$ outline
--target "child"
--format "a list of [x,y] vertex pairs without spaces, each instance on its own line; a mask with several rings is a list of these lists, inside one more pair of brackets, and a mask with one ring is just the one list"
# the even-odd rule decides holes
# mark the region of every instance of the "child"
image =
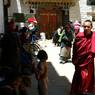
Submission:
[[45,61],[48,59],[48,55],[47,54],[44,50],[40,50],[38,53],[37,58],[40,60],[37,66],[35,73],[36,73],[36,77],[38,81],[38,89],[39,95],[48,95],[48,63]]

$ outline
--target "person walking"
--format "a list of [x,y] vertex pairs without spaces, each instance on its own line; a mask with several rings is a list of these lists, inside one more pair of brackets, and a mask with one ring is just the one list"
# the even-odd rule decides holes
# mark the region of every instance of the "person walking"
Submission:
[[63,34],[63,32],[62,32],[64,28],[65,27],[61,26],[57,29],[58,37],[58,41],[57,42],[59,47],[61,44],[61,42],[59,40],[60,38]]
[[76,20],[73,25],[74,27],[75,36],[79,33],[80,29],[80,23]]
[[28,27],[28,31],[30,42],[34,43],[37,39],[38,41],[38,36],[37,38],[38,33],[36,32],[38,32],[38,28],[37,21],[35,17],[31,17],[33,18],[28,18],[27,22],[29,23]]
[[91,31],[92,29],[92,22],[89,20],[85,20],[83,24],[84,32],[79,32],[76,36],[73,46],[73,54],[72,61],[75,67],[75,71],[72,82],[71,88],[70,95],[86,95],[90,94],[88,93],[93,94],[94,86],[94,70],[95,54],[95,32]]
[[35,71],[36,77],[38,81],[38,91],[39,95],[48,95],[48,63],[45,61],[48,59],[48,55],[47,54],[44,50],[40,50],[38,53],[37,58],[40,60]]
[[61,43],[60,56],[60,61],[61,59],[60,63],[64,63],[68,61],[69,58],[70,60],[71,55],[71,51],[72,43],[74,36],[73,29],[72,31],[71,26],[69,22],[68,22],[64,28],[62,32],[62,36],[61,34],[60,38],[61,36],[60,40],[61,38]]
[[56,46],[60,46],[60,44],[61,44],[59,40],[61,35],[62,35],[63,27],[64,26],[60,26],[54,33],[53,38],[53,42]]

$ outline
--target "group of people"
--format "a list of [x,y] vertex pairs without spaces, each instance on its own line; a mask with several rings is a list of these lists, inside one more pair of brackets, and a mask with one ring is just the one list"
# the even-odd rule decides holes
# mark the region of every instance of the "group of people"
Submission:
[[[38,91],[39,95],[48,95],[48,85],[47,87],[48,81],[48,77],[47,79],[48,73],[48,63],[46,62],[48,58],[46,51],[42,50],[39,51],[36,57],[32,56],[31,52],[27,52],[23,46],[24,42],[25,39],[23,38],[21,39],[22,36],[21,36],[23,32],[26,33],[26,27],[24,27],[21,29],[20,30],[20,35],[17,30],[19,29],[13,29],[13,23],[12,21],[10,25],[8,25],[8,29],[1,39],[0,40],[0,50],[1,48],[0,57],[0,95],[28,95],[27,89],[26,88],[31,86],[32,85],[31,82],[32,78],[31,77],[34,73],[38,83]],[[30,24],[29,28],[31,29],[32,27]],[[39,59],[38,63],[37,60],[37,59]],[[24,34],[22,35],[24,35],[23,37],[26,35]]]
[[[62,57],[62,60],[66,61],[64,63],[70,58],[71,46],[72,48],[72,62],[75,67],[75,71],[74,73],[72,82],[71,87],[70,95],[91,95],[89,94],[94,95],[95,93],[95,79],[94,72],[95,74],[94,70],[95,60],[95,35],[94,31],[92,31],[93,26],[91,21],[89,20],[85,20],[82,26],[77,20],[73,25],[73,30],[71,27],[69,22],[69,24],[67,23],[65,27],[60,26],[62,27],[61,28],[57,30],[57,34],[55,34],[59,37],[55,43],[56,44],[60,46],[61,48],[60,53],[60,57]],[[60,34],[59,32],[60,30]]]
[[62,26],[60,26],[57,30],[54,35],[53,41],[55,44],[56,45],[60,46],[60,55],[59,53],[60,57],[61,62],[59,63],[64,63],[68,61],[69,58],[70,60],[71,54],[71,50],[72,44],[74,37],[74,30],[72,25],[69,21],[64,27]]
[[77,34],[75,37],[75,39],[73,45],[73,50],[72,63],[73,63],[75,67],[75,71],[72,82],[70,95],[91,95],[89,94],[94,95],[95,93],[95,77],[94,75],[95,71],[94,73],[95,69],[94,71],[95,59],[95,32],[93,31],[92,30],[92,26],[93,28],[92,22],[89,20],[87,20],[83,22],[83,27],[84,31],[82,33],[81,31],[78,33]]
[[[94,70],[95,58],[95,34],[93,30],[92,32],[92,26],[93,28],[92,22],[89,20],[87,20],[83,22],[83,27],[84,31],[82,33],[79,29],[81,29],[78,27],[74,29],[72,29],[72,27],[70,23],[67,23],[65,27],[61,27],[62,29],[61,34],[59,38],[59,43],[58,43],[61,47],[60,53],[61,58],[66,61],[69,57],[70,55],[70,51],[71,47],[73,48],[72,61],[75,67],[75,71],[72,82],[71,87],[70,95],[87,95],[92,94],[94,95],[95,91],[95,82]],[[9,32],[4,34],[4,36],[1,40],[0,45],[1,50],[2,48],[0,63],[0,80],[2,81],[0,84],[0,95],[28,95],[27,92],[26,88],[27,86],[29,87],[31,83],[30,84],[31,79],[27,77],[27,73],[22,73],[22,68],[23,66],[26,67],[27,62],[23,64],[23,61],[21,61],[20,54],[21,51],[23,51],[22,43],[21,45],[18,36],[14,33],[9,31]],[[46,51],[44,50],[40,50],[37,55],[37,57],[39,60],[38,62],[33,59],[33,57],[28,53],[29,60],[28,58],[29,63],[30,63],[28,67],[31,67],[31,75],[34,74],[38,82],[38,91],[39,95],[48,95],[48,61],[47,63],[48,56]],[[69,51],[68,56],[64,52],[64,46],[65,48],[65,50]],[[75,29],[78,29],[78,30],[75,35],[74,33]],[[61,55],[62,54],[64,53],[65,56],[62,56]],[[37,62],[37,66],[35,65],[36,63]],[[60,29],[59,30],[60,32]],[[30,74],[29,75],[30,77]]]

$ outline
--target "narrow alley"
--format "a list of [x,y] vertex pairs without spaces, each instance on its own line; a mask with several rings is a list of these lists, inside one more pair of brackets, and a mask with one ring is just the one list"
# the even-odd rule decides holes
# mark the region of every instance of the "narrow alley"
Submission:
[[[42,48],[48,53],[49,59],[48,57],[49,69],[48,75],[49,79],[49,91],[48,95],[69,95],[70,88],[71,84],[74,71],[74,67],[72,63],[70,62],[68,62],[64,64],[60,64],[59,55],[60,47],[53,46],[55,45],[50,41],[52,40],[45,42],[44,45],[41,41],[40,46],[42,43],[44,47]],[[38,95],[37,90],[37,82],[33,74],[32,83],[32,89],[33,90],[29,91],[30,95],[31,95],[32,92],[32,95]]]

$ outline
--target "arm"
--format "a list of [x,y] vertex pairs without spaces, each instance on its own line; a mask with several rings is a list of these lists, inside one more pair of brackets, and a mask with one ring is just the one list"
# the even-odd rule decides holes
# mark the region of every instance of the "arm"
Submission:
[[94,65],[95,63],[95,56],[94,58]]
[[40,79],[42,75],[43,75],[45,70],[44,71],[44,67],[43,64],[40,64],[39,68],[36,69],[36,78],[39,79]]

